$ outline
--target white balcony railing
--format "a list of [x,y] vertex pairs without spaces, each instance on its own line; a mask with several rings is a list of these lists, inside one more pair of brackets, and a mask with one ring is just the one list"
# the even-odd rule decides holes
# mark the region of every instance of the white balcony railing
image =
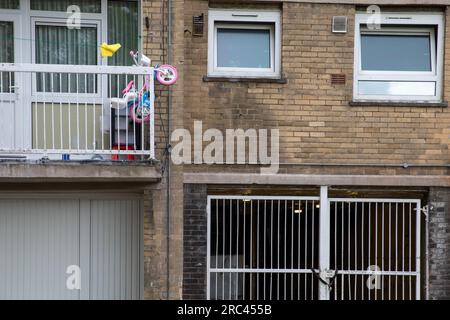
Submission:
[[[83,159],[93,158],[135,160],[154,159],[154,85],[153,68],[140,67],[89,66],[22,64],[0,64],[0,155],[26,155],[30,157],[46,157],[60,159]],[[125,100],[116,100],[124,97],[122,91],[132,80],[134,84],[134,93]]]

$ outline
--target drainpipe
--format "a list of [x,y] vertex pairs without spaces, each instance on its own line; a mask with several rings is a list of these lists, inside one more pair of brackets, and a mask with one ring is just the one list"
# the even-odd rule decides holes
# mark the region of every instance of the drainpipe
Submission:
[[[172,91],[170,85],[168,88],[168,105],[167,109],[168,125],[167,140],[169,145],[165,147],[168,149],[166,150],[168,159],[167,163],[166,180],[166,248],[166,276],[167,274],[166,283],[166,299],[169,300],[170,292],[170,224],[171,204],[170,200],[171,194],[171,158],[170,137],[172,129],[171,117],[172,99]],[[172,65],[172,1],[168,0],[168,19],[167,26],[168,38],[167,55],[168,59],[167,63]]]

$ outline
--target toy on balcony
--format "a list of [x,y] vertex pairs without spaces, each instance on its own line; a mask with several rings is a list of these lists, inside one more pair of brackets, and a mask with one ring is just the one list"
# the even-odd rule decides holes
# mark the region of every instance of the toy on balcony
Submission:
[[[154,67],[155,76],[159,83],[168,86],[175,84],[178,78],[178,73],[176,67],[166,64],[162,64],[164,65]],[[137,66],[141,66],[148,67],[151,65],[151,59],[144,55],[139,53],[138,51],[134,52],[135,51],[130,51],[130,55]]]
[[131,119],[137,123],[140,123],[149,121],[150,117],[151,106],[150,97],[148,89],[148,83],[146,80],[141,90],[137,90],[133,80],[128,83],[128,84],[122,92],[124,97],[120,98],[111,98],[110,102],[112,108],[119,109],[129,108],[129,115]]
[[[126,87],[122,91],[123,96],[120,98],[110,98],[110,108],[119,109],[129,108],[129,115],[132,120],[137,123],[147,122],[150,120],[151,108],[152,108],[150,99],[149,76],[145,76],[144,79],[144,84],[141,90],[136,89],[134,81],[130,81]],[[176,67],[169,65],[154,66],[154,76],[159,83],[168,86],[172,85],[178,80],[178,73]],[[137,52],[130,51],[130,54],[134,62],[137,66],[150,67],[152,61],[148,57]]]
[[101,52],[101,56],[104,57],[111,57],[121,48],[121,44],[118,43],[109,45],[110,44],[104,43],[102,43],[101,47],[100,45]]

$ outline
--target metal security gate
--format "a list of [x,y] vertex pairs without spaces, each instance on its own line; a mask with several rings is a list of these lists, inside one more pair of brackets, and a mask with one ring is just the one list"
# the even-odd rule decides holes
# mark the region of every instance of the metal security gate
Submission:
[[238,300],[243,299],[305,300],[390,299],[420,299],[420,200],[392,199],[328,199],[328,187],[322,187],[320,197],[208,196],[207,291],[208,299],[220,300],[225,299]]
[[420,299],[420,200],[380,199],[329,199],[330,209],[329,213],[330,225],[330,270],[338,270],[329,297],[335,300],[351,299],[390,300],[405,300]]
[[208,228],[208,299],[316,299],[318,295],[318,284],[313,275],[312,269],[317,269],[319,258],[318,253],[319,197],[257,197],[226,196],[222,197],[209,197],[208,204],[209,219]]

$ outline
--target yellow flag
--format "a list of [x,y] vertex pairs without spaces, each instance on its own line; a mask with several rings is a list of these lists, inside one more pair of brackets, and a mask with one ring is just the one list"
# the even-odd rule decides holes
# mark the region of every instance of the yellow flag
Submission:
[[101,51],[101,56],[104,57],[111,57],[121,48],[121,44],[117,43],[118,44],[113,44],[109,45],[106,43],[102,43],[101,47],[100,45]]

